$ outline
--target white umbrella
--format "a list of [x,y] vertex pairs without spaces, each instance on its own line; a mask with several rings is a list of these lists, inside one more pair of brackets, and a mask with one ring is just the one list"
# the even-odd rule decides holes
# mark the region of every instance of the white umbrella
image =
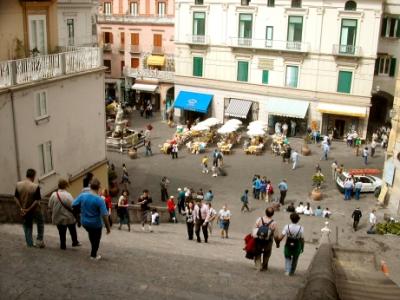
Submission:
[[238,125],[238,126],[242,124],[242,121],[237,119],[230,119],[224,124],[226,125],[230,124],[234,124]]
[[250,125],[251,125],[255,124],[260,125],[264,127],[267,127],[268,125],[268,123],[263,121],[257,120],[258,121],[254,121],[249,124]]
[[222,122],[219,119],[212,117],[210,118],[209,118],[199,123],[206,125],[207,126],[214,126],[219,124]]
[[247,131],[247,135],[252,136],[261,136],[265,135],[265,131],[261,128],[253,128]]
[[266,126],[261,125],[263,124],[254,123],[256,124],[251,124],[247,127],[249,130],[254,129],[265,129],[268,127]]
[[227,134],[233,132],[237,130],[237,128],[233,127],[224,126],[220,128],[216,131],[220,134]]
[[211,129],[207,126],[203,124],[198,124],[194,126],[191,129],[195,131],[206,131]]

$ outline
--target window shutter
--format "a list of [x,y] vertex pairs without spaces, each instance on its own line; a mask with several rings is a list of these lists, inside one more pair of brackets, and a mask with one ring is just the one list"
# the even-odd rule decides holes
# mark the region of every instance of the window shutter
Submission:
[[113,34],[111,31],[109,35],[110,35],[110,43],[113,44]]
[[337,91],[343,93],[350,93],[351,89],[352,76],[352,72],[348,71],[339,71],[338,86],[338,87]]
[[375,61],[374,75],[378,75],[379,69],[379,59],[380,61],[379,56]]
[[262,73],[262,83],[264,84],[268,84],[269,76],[269,71],[267,70],[263,70]]
[[389,75],[390,77],[394,77],[396,72],[396,58],[393,58],[392,56],[390,63],[390,68]]
[[203,58],[201,57],[194,57],[193,60],[193,76],[203,76]]
[[388,18],[386,17],[382,19],[382,24],[381,35],[382,37],[386,36],[386,33]]

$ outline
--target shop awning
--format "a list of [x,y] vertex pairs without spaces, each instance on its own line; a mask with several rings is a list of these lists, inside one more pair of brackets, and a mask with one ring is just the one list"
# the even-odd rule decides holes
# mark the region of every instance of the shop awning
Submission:
[[207,113],[209,105],[212,99],[213,95],[184,91],[180,91],[175,101],[174,106],[175,108],[179,108],[184,110],[188,110],[203,113]]
[[147,58],[147,65],[154,66],[163,66],[165,62],[165,57],[163,56],[156,56],[152,55]]
[[147,84],[143,84],[135,83],[132,87],[132,89],[140,91],[150,92],[154,93],[158,86],[157,85]]
[[225,115],[233,117],[242,118],[247,118],[248,113],[253,102],[249,101],[242,100],[236,99],[231,99],[227,108],[225,112]]
[[306,115],[308,109],[309,103],[308,101],[295,100],[291,100],[282,98],[269,98],[266,107],[268,114],[289,117],[304,119]]
[[356,106],[348,105],[335,104],[331,103],[320,103],[316,109],[322,113],[341,115],[359,117],[364,119],[367,115],[367,108],[365,107]]

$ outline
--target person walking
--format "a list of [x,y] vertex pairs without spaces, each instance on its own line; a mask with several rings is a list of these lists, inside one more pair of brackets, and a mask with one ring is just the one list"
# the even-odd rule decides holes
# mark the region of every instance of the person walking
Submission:
[[323,154],[320,160],[324,159],[327,160],[328,160],[328,154],[330,150],[330,147],[327,141],[325,142],[323,142],[322,145]]
[[284,179],[279,183],[278,188],[280,192],[280,201],[279,201],[282,206],[284,205],[284,200],[285,200],[288,189],[288,185],[286,179]]
[[257,175],[257,176],[254,183],[255,191],[255,199],[259,200],[260,199],[261,187],[261,180],[259,175]]
[[[36,171],[33,169],[28,169],[26,172],[26,178],[16,184],[14,198],[23,220],[23,228],[27,247],[34,247],[44,248],[45,246],[43,239],[44,235],[44,220],[43,215],[41,211],[40,203],[41,197],[40,188],[38,184],[34,183],[36,176]],[[36,222],[37,226],[37,238],[35,244],[33,241],[32,232],[33,226],[33,222]]]
[[207,203],[211,203],[214,197],[214,195],[212,191],[213,190],[210,190],[205,194],[204,199],[206,202]]
[[362,186],[363,185],[360,179],[359,179],[357,180],[356,181],[354,185],[355,197],[354,195],[355,199],[355,200],[359,200],[360,198],[360,197]]
[[108,220],[108,212],[106,208],[105,203],[101,197],[98,194],[100,187],[100,182],[97,178],[93,178],[90,183],[90,192],[82,193],[73,201],[72,207],[80,207],[81,217],[81,223],[82,225],[88,233],[89,238],[91,245],[91,259],[96,260],[101,259],[101,256],[97,254],[100,244],[102,232],[103,222],[105,223],[106,229],[107,234],[110,234],[110,226]]
[[[297,213],[291,213],[290,216],[291,224],[285,225],[281,235],[279,236],[278,241],[280,241],[286,236],[286,242],[284,247],[285,265],[285,275],[290,276],[294,275],[297,265],[299,256],[304,250],[304,228],[298,224],[300,217]],[[279,242],[278,242],[276,247],[279,247]]]
[[202,165],[202,172],[203,174],[206,173],[208,174],[209,170],[208,169],[208,157],[206,156],[205,155],[202,159],[201,163]]
[[334,181],[336,181],[337,170],[338,166],[336,159],[332,164],[331,167],[331,172],[333,180]]
[[292,157],[291,158],[293,163],[292,168],[292,170],[295,170],[297,166],[299,160],[299,156],[298,152],[294,149],[292,153]]
[[376,149],[377,144],[375,140],[372,140],[370,147],[371,147],[371,157],[374,157]]
[[60,179],[58,182],[58,190],[52,193],[49,199],[48,208],[51,213],[52,219],[52,224],[56,225],[59,233],[60,243],[60,249],[66,250],[66,233],[68,228],[71,237],[72,243],[72,247],[82,246],[78,240],[76,228],[76,220],[73,213],[72,208],[73,198],[71,194],[65,190],[69,186],[68,182],[64,179]]
[[353,211],[352,215],[353,221],[353,227],[354,231],[357,231],[359,222],[362,216],[362,213],[359,207],[358,207]]
[[244,212],[245,209],[247,209],[247,212],[250,212],[249,205],[248,207],[249,202],[248,195],[248,190],[246,189],[241,197],[242,206],[241,208],[241,212]]
[[265,211],[265,215],[257,219],[252,235],[255,239],[255,255],[254,260],[256,269],[259,271],[263,271],[268,269],[268,265],[269,259],[271,255],[274,238],[278,248],[279,246],[278,236],[276,231],[277,229],[277,223],[271,218],[274,214],[274,210],[272,207],[268,207]]
[[109,215],[108,217],[109,219],[110,227],[112,227],[112,199],[110,194],[109,193],[108,189],[103,189],[102,193],[101,194],[102,199],[105,201],[106,207],[108,211]]
[[364,164],[367,165],[368,163],[368,155],[369,155],[368,151],[368,147],[365,147],[363,151],[363,154],[362,155],[364,160]]
[[213,156],[213,166],[217,168],[218,167],[219,153],[217,149],[214,149]]
[[120,184],[123,184],[125,189],[127,189],[127,185],[125,184],[131,184],[131,181],[129,180],[129,176],[126,165],[127,164],[123,163],[122,168],[122,175]]
[[141,209],[141,213],[142,221],[141,219],[142,230],[145,231],[145,225],[147,222],[148,226],[149,232],[152,232],[151,221],[151,215],[150,204],[152,203],[152,199],[149,195],[149,191],[146,189],[144,189],[142,195],[140,196],[138,200],[138,204],[139,204]]
[[177,223],[175,208],[176,210],[176,206],[174,200],[174,196],[170,196],[167,202],[167,209],[169,213],[170,217],[169,221],[173,223]]
[[179,214],[183,214],[182,213],[185,209],[185,191],[180,188],[178,188],[178,206],[178,210]]
[[207,206],[203,204],[201,200],[197,199],[197,203],[194,208],[193,212],[193,216],[195,227],[195,232],[197,239],[197,243],[201,243],[200,233],[200,229],[202,230],[205,243],[209,242],[208,241],[208,225],[209,213],[208,208]]
[[168,178],[164,176],[164,178],[163,176],[160,183],[161,191],[161,201],[164,202],[168,199],[168,191],[167,189],[169,182]]
[[184,213],[186,221],[187,230],[188,238],[189,240],[193,240],[193,236],[194,230],[193,232],[194,227],[193,212],[193,202],[188,202],[185,208]]
[[374,232],[374,229],[377,223],[376,211],[374,208],[369,215],[369,219],[370,227],[368,231],[369,232]]
[[267,196],[266,203],[271,203],[272,201],[272,197],[274,193],[274,188],[273,190],[272,182],[269,180],[267,180]]
[[261,200],[264,200],[264,202],[267,198],[267,180],[265,176],[260,180],[260,196]]
[[207,202],[206,205],[208,206],[209,214],[208,228],[210,236],[212,234],[212,230],[214,225],[214,222],[217,216],[217,212],[216,211],[212,206],[211,202]]
[[350,179],[352,178],[347,178],[344,183],[343,188],[344,186],[344,200],[350,200],[353,191],[354,185],[352,180]]
[[225,203],[220,211],[219,210],[218,216],[221,232],[221,238],[225,238],[228,239],[228,233],[230,222],[231,217],[231,213],[228,209],[226,204]]
[[361,139],[357,134],[357,138],[356,136],[354,143],[356,150],[355,148],[355,152],[356,156],[360,156],[359,155],[361,144]]
[[150,156],[148,155],[152,156],[151,141],[148,139],[149,140],[145,140],[144,145],[145,143],[145,156]]
[[290,127],[291,129],[291,136],[295,136],[296,134],[296,125],[297,125],[295,121],[293,120],[290,121],[291,125]]
[[178,148],[177,144],[174,144],[172,145],[171,154],[173,160],[175,158],[178,159]]
[[128,207],[129,207],[129,193],[127,190],[123,190],[123,191],[118,201],[118,209],[117,209],[119,220],[119,225],[118,229],[121,230],[123,224],[127,224],[128,228],[128,231],[130,231],[130,219]]

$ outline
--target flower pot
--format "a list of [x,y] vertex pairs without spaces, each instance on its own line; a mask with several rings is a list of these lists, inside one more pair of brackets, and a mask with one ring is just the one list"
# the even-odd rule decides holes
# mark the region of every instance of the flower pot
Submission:
[[137,157],[137,151],[133,150],[134,149],[129,149],[128,152],[128,156],[132,159],[136,159]]
[[314,188],[311,193],[311,197],[314,201],[318,201],[322,200],[322,193],[320,189],[318,188]]
[[307,146],[309,145],[304,144],[301,149],[301,151],[302,155],[307,156],[311,154],[311,151],[309,147]]

